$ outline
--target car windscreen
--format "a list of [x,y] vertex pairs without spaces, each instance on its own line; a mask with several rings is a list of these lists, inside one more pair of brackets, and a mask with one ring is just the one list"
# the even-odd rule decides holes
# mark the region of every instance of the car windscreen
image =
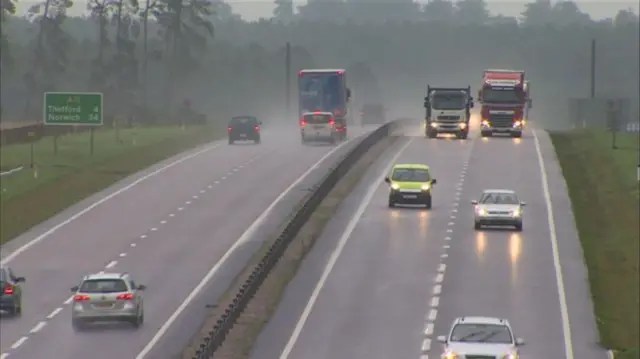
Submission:
[[257,120],[255,118],[251,117],[237,117],[232,119],[230,122],[230,125],[255,125],[257,124]]
[[431,105],[433,109],[438,110],[460,110],[465,108],[467,103],[467,96],[463,93],[459,93],[449,92],[437,93],[432,95],[431,101]]
[[514,343],[510,330],[506,325],[494,324],[472,324],[462,323],[460,324],[456,324],[451,332],[450,341],[455,342],[478,343],[485,343],[508,344]]
[[500,204],[513,205],[520,204],[515,194],[505,193],[484,193],[479,203],[484,204]]
[[424,169],[399,168],[398,168],[393,171],[392,178],[390,178],[394,181],[403,182],[427,182],[431,179],[428,171]]
[[306,122],[310,124],[326,124],[330,122],[332,118],[332,116],[327,114],[307,114],[303,116],[305,121]]
[[108,293],[123,292],[128,291],[127,285],[124,280],[120,279],[92,279],[90,280],[85,280],[80,287],[79,291],[85,293]]

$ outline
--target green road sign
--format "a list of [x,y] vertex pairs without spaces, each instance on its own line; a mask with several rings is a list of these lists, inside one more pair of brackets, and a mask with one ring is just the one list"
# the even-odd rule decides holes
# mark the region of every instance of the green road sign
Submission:
[[102,93],[70,93],[48,92],[44,96],[43,120],[45,125],[87,125],[98,126],[103,125],[103,97]]

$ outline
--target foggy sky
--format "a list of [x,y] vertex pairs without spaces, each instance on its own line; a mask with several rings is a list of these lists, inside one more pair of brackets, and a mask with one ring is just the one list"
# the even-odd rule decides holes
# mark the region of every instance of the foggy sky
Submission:
[[[639,6],[637,1],[600,0],[596,2],[592,1],[576,0],[576,1],[582,11],[587,13],[595,20],[613,17],[621,9],[631,8],[637,14],[639,11]],[[251,21],[257,20],[260,18],[268,18],[272,16],[272,11],[274,7],[273,0],[254,0],[250,1],[240,0],[227,0],[228,3],[232,5],[235,13],[241,15],[244,20]],[[524,5],[528,1],[514,0],[486,0],[489,5],[489,9],[493,15],[499,14],[507,16],[517,16],[524,10]],[[75,16],[79,16],[86,13],[86,0],[76,0],[70,11],[70,15]],[[21,15],[25,13],[30,6],[38,2],[27,0],[22,0],[17,2],[17,13]],[[306,0],[293,2],[299,5],[306,3]],[[392,1],[390,0],[368,0],[371,1]],[[421,0],[420,3],[425,3],[426,1]]]

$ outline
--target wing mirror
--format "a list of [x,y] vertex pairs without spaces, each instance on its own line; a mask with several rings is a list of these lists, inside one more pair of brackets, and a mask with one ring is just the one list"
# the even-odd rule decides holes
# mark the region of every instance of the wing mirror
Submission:
[[433,185],[437,183],[437,181],[434,177],[434,179],[432,179],[431,184]]
[[80,289],[79,288],[78,286],[74,286],[70,288],[71,292],[76,292]]
[[144,285],[138,285],[136,288],[137,290],[141,290],[142,291],[146,289],[146,286]]
[[25,277],[16,277],[15,280],[17,282],[26,282],[26,281]]
[[520,203],[521,207],[522,205],[523,207],[527,205],[526,202],[522,201]]
[[446,336],[438,336],[437,339],[438,342],[441,343],[446,344],[447,341]]
[[389,177],[385,177],[384,180],[386,183],[390,183],[390,181]]
[[515,342],[516,346],[521,346],[525,345],[525,343],[523,339],[521,338],[516,338],[516,341]]
[[473,200],[472,199],[471,204],[476,205],[478,204],[478,201],[477,200]]

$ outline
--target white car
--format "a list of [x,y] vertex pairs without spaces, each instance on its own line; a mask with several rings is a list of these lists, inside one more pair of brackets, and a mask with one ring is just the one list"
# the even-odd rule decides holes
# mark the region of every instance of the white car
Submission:
[[519,200],[515,192],[511,190],[501,189],[488,189],[484,190],[479,200],[474,200],[470,202],[475,206],[474,227],[478,231],[484,226],[511,226],[515,227],[516,231],[522,231],[523,227],[523,208],[527,204]]
[[335,118],[331,112],[304,112],[300,121],[301,139],[302,143],[306,143],[310,141],[324,141],[332,143],[336,143],[339,138]]
[[455,319],[448,336],[440,336],[437,338],[439,342],[444,344],[444,350],[442,355],[442,359],[519,359],[518,347],[524,345],[524,341],[520,338],[516,338],[513,333],[511,326],[506,319],[487,317],[461,317]]

